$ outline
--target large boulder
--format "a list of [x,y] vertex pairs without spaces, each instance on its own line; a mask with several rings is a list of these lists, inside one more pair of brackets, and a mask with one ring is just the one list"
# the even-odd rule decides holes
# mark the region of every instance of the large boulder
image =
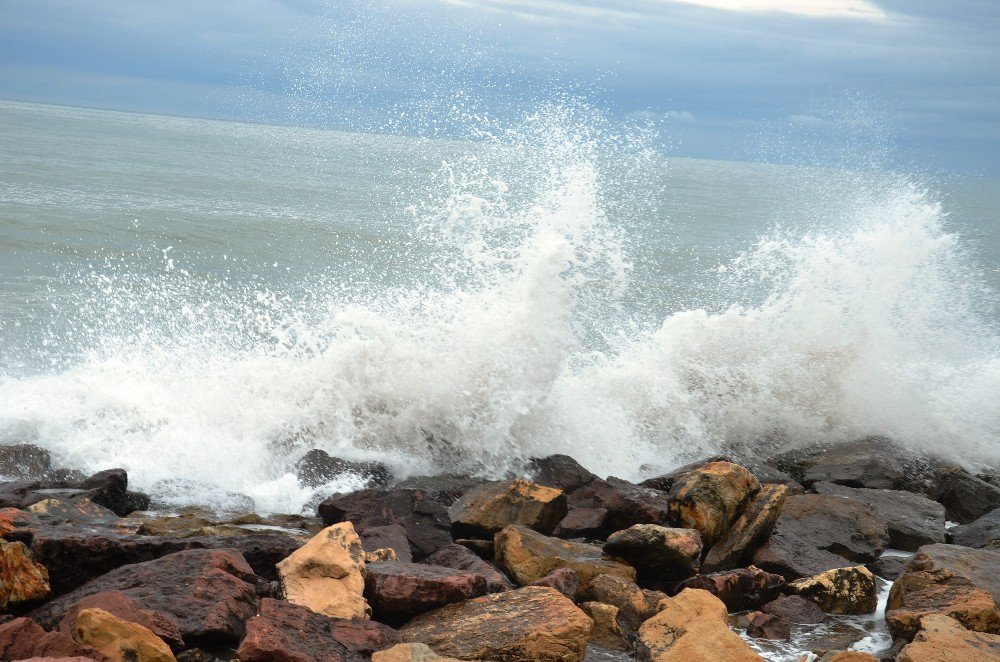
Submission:
[[123,620],[143,626],[163,641],[174,651],[183,650],[184,644],[180,626],[175,618],[164,613],[142,609],[135,601],[119,591],[109,591],[89,596],[79,601],[65,613],[58,627],[59,631],[73,636],[78,614],[85,609],[100,609]]
[[566,495],[560,490],[535,484],[525,480],[518,479],[510,482],[494,482],[472,489],[456,501],[449,509],[453,536],[457,538],[488,538],[508,525],[521,525],[549,535],[567,513]]
[[604,508],[573,508],[568,511],[566,515],[557,526],[553,532],[554,536],[565,538],[580,538],[595,539],[607,537],[607,521],[608,511]]
[[876,560],[887,547],[889,538],[887,524],[876,512],[874,506],[839,497],[819,494],[807,494],[787,497],[775,527],[775,534],[792,534],[816,548],[832,552],[852,561],[863,562]]
[[626,529],[636,524],[654,524],[671,525],[669,494],[657,489],[646,488],[611,476],[608,480],[596,479],[569,495],[569,508],[573,509],[604,510],[604,530],[593,538],[603,538],[615,531]]
[[257,605],[256,587],[257,577],[241,555],[231,550],[190,550],[167,555],[155,560],[121,567],[91,581],[81,587],[38,608],[31,613],[33,618],[46,628],[55,628],[70,609],[84,598],[109,591],[119,591],[132,600],[142,609],[163,614],[177,622],[186,647],[199,646],[211,647],[235,644],[243,634],[245,621],[255,613]]
[[935,544],[921,547],[911,561],[906,571],[918,571],[933,572],[941,570],[969,579],[973,584],[989,592],[995,601],[1000,605],[1000,550],[966,548],[956,545]]
[[44,566],[36,562],[30,550],[21,542],[6,543],[0,540],[0,613],[18,612],[44,601],[51,595],[48,571]]
[[345,474],[358,476],[366,481],[369,486],[384,487],[392,481],[392,475],[388,468],[382,463],[373,461],[352,461],[332,456],[320,449],[311,449],[295,465],[296,476],[302,484],[312,487],[319,487]]
[[17,660],[63,658],[82,658],[89,662],[118,662],[89,646],[78,643],[69,635],[59,632],[47,632],[31,619],[21,617],[0,624],[0,660]]
[[734,612],[755,609],[777,598],[785,584],[784,578],[779,575],[768,573],[753,566],[697,576],[683,582],[679,587],[706,590],[722,600],[730,612]]
[[791,639],[791,623],[788,621],[776,615],[756,611],[750,612],[747,616],[747,625],[746,632],[749,637],[757,639],[782,640],[787,641]]
[[1000,507],[1000,488],[967,473],[964,469],[953,467],[938,470],[933,476],[930,491],[930,496],[945,506],[948,518],[963,524],[967,524]]
[[828,613],[839,614],[866,614],[875,612],[877,605],[877,591],[874,577],[868,569],[862,566],[854,566],[830,570],[813,577],[800,579],[787,585],[787,589],[790,593],[801,596],[812,601]]
[[965,662],[971,660],[979,662],[1000,662],[1000,636],[972,631],[965,628],[956,620],[940,614],[932,614],[921,617],[920,628],[913,641],[902,649],[896,657],[896,662]]
[[147,495],[127,491],[127,473],[121,469],[109,469],[82,480],[73,481],[57,480],[35,481],[16,481],[0,483],[0,508],[9,507],[25,509],[36,503],[54,498],[67,501],[78,499],[86,499],[103,506],[120,516],[125,516],[137,510],[143,510],[149,506],[150,501]]
[[341,660],[345,662],[362,662],[371,659],[375,652],[388,649],[401,642],[399,634],[386,625],[368,620],[331,618],[294,604],[265,597],[261,602],[259,613],[249,620],[246,626],[246,634],[237,651],[237,658],[242,662],[326,662],[332,660]]
[[951,537],[951,542],[957,545],[973,548],[990,548],[995,549],[1000,548],[1000,507],[982,516],[970,523],[952,528],[949,532]]
[[792,533],[775,532],[754,554],[752,560],[753,565],[770,572],[782,575],[788,581],[816,575],[822,572],[844,566],[844,557],[815,547],[812,543]]
[[570,456],[557,454],[541,458],[531,458],[526,467],[529,478],[535,483],[569,492],[577,489],[594,480],[596,476],[581,465]]
[[73,630],[74,637],[77,642],[90,646],[111,658],[125,662],[176,662],[169,646],[146,627],[117,617],[101,609],[91,608],[79,611]]
[[702,662],[761,662],[762,658],[738,635],[729,628],[727,622],[727,610],[724,604],[709,592],[696,589],[686,589],[675,597],[662,600],[661,611],[641,625],[638,634],[639,639],[637,654],[638,659],[645,662],[689,662],[695,660]]
[[465,546],[457,544],[453,544],[442,548],[433,554],[424,559],[423,563],[476,573],[484,576],[487,582],[487,591],[491,593],[500,592],[511,589],[513,585],[508,578],[493,565],[479,557]]
[[679,476],[674,482],[669,493],[671,515],[674,521],[682,526],[700,531],[704,546],[709,549],[726,533],[742,512],[743,508],[760,488],[760,484],[746,468],[730,462],[711,462]]
[[829,482],[851,487],[881,489],[908,489],[918,483],[929,473],[931,464],[926,458],[918,456],[901,444],[885,437],[872,436],[844,443],[821,445],[792,449],[769,459],[767,463],[789,474],[806,487],[810,487],[816,482]]
[[359,539],[350,522],[344,522],[324,529],[303,546],[278,564],[278,571],[283,593],[289,602],[303,606],[330,617],[349,618],[367,618],[372,613],[363,595],[365,585],[364,574],[365,568],[364,553]]
[[417,617],[401,628],[404,641],[425,643],[440,654],[464,660],[502,660],[510,662],[581,662],[594,628],[594,622],[567,598],[554,589],[543,587],[527,587],[507,592],[493,594],[449,606]]
[[394,484],[394,490],[419,490],[446,509],[465,493],[489,481],[483,478],[462,474],[438,474],[430,476],[412,476]]
[[412,554],[405,528],[398,524],[370,527],[359,533],[364,552],[375,552],[382,549],[392,549],[395,553],[398,560],[406,562],[412,562]]
[[655,614],[661,601],[667,597],[666,593],[641,588],[632,581],[617,575],[605,575],[596,576],[578,595],[578,599],[585,602],[593,602],[611,605],[618,609],[617,622],[628,634],[634,634],[643,623]]
[[780,484],[764,484],[751,500],[740,516],[723,536],[708,551],[702,564],[702,572],[712,572],[737,567],[746,562],[759,547],[769,538],[780,515],[788,490],[787,486]]
[[387,561],[367,564],[364,595],[372,609],[374,617],[379,621],[392,624],[400,624],[419,614],[450,604],[485,595],[488,589],[486,578],[481,574],[433,565]]
[[940,504],[925,497],[906,491],[846,487],[829,483],[818,482],[812,487],[817,493],[846,498],[873,507],[877,516],[886,521],[889,538],[889,547],[915,552],[921,545],[945,542],[945,508]]
[[635,568],[640,578],[668,581],[686,578],[694,574],[698,571],[702,548],[701,536],[697,530],[689,529],[670,528],[653,524],[638,524],[629,528],[612,534],[604,545],[604,551],[610,556],[622,559]]
[[596,576],[602,574],[615,574],[631,580],[635,580],[635,571],[631,566],[607,557],[601,548],[594,545],[569,541],[548,537],[524,526],[508,526],[495,535],[495,561],[514,581],[523,586],[531,583],[559,568],[571,568],[579,574],[582,585],[586,586]]

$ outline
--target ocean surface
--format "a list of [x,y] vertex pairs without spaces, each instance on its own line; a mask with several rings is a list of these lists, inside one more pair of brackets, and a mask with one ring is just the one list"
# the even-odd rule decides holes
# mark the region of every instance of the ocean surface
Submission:
[[[785,447],[883,434],[971,466],[1000,463],[1000,181],[974,177],[910,175],[890,171],[865,154],[837,166],[805,167],[670,158],[640,129],[623,128],[587,106],[544,106],[515,126],[491,127],[469,140],[432,140],[0,102],[0,443],[31,442],[51,450],[56,465],[91,470],[124,466],[134,486],[175,502],[225,506],[244,493],[263,511],[297,512],[321,495],[297,483],[293,463],[312,447],[353,459],[380,458],[400,474],[470,470],[501,475],[532,455],[568,453],[599,474],[635,479],[721,449],[760,457]],[[346,479],[319,492],[356,486]]]

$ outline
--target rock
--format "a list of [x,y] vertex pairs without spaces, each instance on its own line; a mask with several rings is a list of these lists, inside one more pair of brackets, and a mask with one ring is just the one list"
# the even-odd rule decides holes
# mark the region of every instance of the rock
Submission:
[[569,568],[578,572],[582,586],[586,586],[596,576],[602,574],[614,574],[634,581],[636,571],[630,566],[606,557],[600,547],[548,537],[522,526],[508,526],[495,536],[496,562],[515,582],[522,586],[528,585],[555,570],[561,568]]
[[495,555],[495,546],[493,540],[463,539],[456,539],[453,544],[461,545],[484,560],[492,561]]
[[170,648],[165,642],[144,626],[121,619],[101,609],[89,608],[79,611],[73,631],[75,640],[82,644],[90,646],[118,662],[176,662]]
[[874,507],[876,515],[886,521],[889,538],[889,546],[895,549],[914,551],[924,544],[941,543],[945,542],[945,509],[941,504],[916,494],[904,491],[846,487],[827,483],[818,482],[812,487],[817,493],[847,498],[853,501]]
[[122,468],[103,471],[81,481],[17,481],[0,483],[0,507],[10,507],[26,509],[33,504],[49,499],[57,499],[61,501],[70,501],[78,499],[86,499],[106,507],[120,516],[125,516],[136,510],[143,510],[149,506],[149,498],[145,495],[127,491],[127,474]]
[[331,456],[323,450],[314,449],[307,452],[295,465],[296,474],[301,484],[313,487],[318,487],[326,484],[338,477],[345,474],[354,474],[365,480],[369,486],[384,487],[392,481],[392,475],[388,468],[380,462],[368,461],[355,462]]
[[713,572],[739,566],[749,559],[758,548],[769,538],[780,515],[788,490],[785,485],[775,484],[765,484],[751,500],[740,516],[723,536],[709,550],[702,564],[701,572]]
[[697,576],[683,582],[679,587],[706,590],[721,600],[730,612],[742,611],[756,608],[775,599],[780,593],[785,583],[784,578],[779,575],[768,573],[753,566],[750,567]]
[[256,587],[257,577],[241,555],[231,550],[187,550],[142,563],[124,566],[88,582],[81,587],[38,608],[30,614],[44,627],[55,628],[69,610],[84,598],[109,591],[119,591],[132,600],[142,609],[163,614],[177,622],[186,647],[200,646],[208,648],[236,643],[242,635],[245,621],[255,613],[257,604]]
[[861,566],[855,566],[830,570],[810,578],[801,579],[787,585],[787,591],[808,599],[815,603],[828,613],[839,614],[865,614],[875,612],[877,604],[877,595],[874,577],[868,569]]
[[401,643],[383,651],[375,652],[372,657],[372,662],[459,662],[456,658],[440,657],[427,644],[417,643]]
[[284,596],[289,602],[306,607],[326,616],[344,618],[368,618],[371,611],[363,596],[365,585],[364,575],[365,565],[361,543],[350,521],[327,527],[304,545],[278,564],[278,573]]
[[449,507],[465,493],[488,482],[486,479],[460,474],[441,474],[432,476],[418,476],[405,479],[394,486],[395,490],[420,490],[445,508]]
[[627,651],[629,647],[624,631],[618,622],[619,609],[612,605],[592,601],[579,604],[580,609],[594,621],[594,631],[589,644],[611,651]]
[[695,529],[700,532],[704,546],[708,549],[728,531],[752,496],[760,489],[760,484],[744,467],[730,462],[711,462],[678,477],[674,482],[669,493],[670,503],[670,513],[674,521],[687,528]]
[[956,545],[935,544],[921,547],[906,570],[931,572],[944,571],[968,579],[976,586],[989,592],[994,600],[1000,604],[1000,550],[967,548]]
[[606,535],[607,527],[606,523],[608,511],[603,508],[576,508],[569,510],[567,514],[556,527],[553,532],[553,536],[565,538],[583,538],[596,539]]
[[759,662],[763,659],[754,652],[745,641],[728,627],[726,606],[709,592],[696,589],[685,589],[675,597],[661,601],[661,611],[642,624],[638,632],[639,640],[637,654],[639,660],[649,662],[689,662],[695,660],[702,662]]
[[406,529],[413,560],[418,561],[452,542],[449,517],[446,508],[423,491],[415,489],[395,489],[391,490],[365,489],[346,495],[335,495],[320,503],[318,509],[320,516],[327,525],[343,522],[351,522],[357,531],[362,533],[371,527],[398,524]]
[[929,472],[929,461],[917,456],[900,444],[884,437],[873,436],[849,442],[831,445],[821,445],[791,450],[769,459],[766,463],[787,473],[808,488],[816,482],[829,482],[851,487],[881,489],[907,489]]
[[718,454],[711,456],[680,466],[665,474],[653,477],[642,481],[638,484],[643,487],[655,489],[666,492],[670,492],[674,484],[679,478],[684,476],[690,472],[703,467],[708,464],[718,462],[734,462],[731,456]]
[[541,458],[532,458],[528,463],[526,469],[530,478],[534,483],[568,492],[575,490],[593,481],[597,477],[581,465],[570,456],[557,454]]
[[398,560],[405,562],[412,562],[412,555],[405,528],[397,523],[392,525],[369,527],[359,534],[363,549],[367,552],[373,552],[380,549],[392,549],[396,554]]
[[919,631],[914,638],[913,642],[904,647],[896,658],[896,662],[965,662],[971,660],[979,662],[1000,662],[1000,636],[970,631],[953,618],[938,614],[931,614],[921,618]]
[[702,551],[702,543],[700,533],[693,529],[670,528],[653,524],[638,524],[629,528],[612,534],[604,545],[604,552],[610,556],[620,558],[634,567],[641,579],[654,579],[668,581],[686,578],[697,572]]
[[930,496],[945,506],[948,519],[963,524],[967,524],[1000,507],[1000,488],[973,476],[960,468],[952,467],[939,470],[933,475]]
[[569,568],[559,568],[530,584],[532,586],[539,586],[553,588],[561,593],[571,600],[575,599],[580,587],[580,578],[577,572]]
[[790,475],[778,469],[764,463],[757,461],[749,460],[738,462],[749,470],[761,485],[770,484],[784,485],[786,488],[788,495],[804,494],[805,490],[803,486]]
[[910,561],[910,557],[892,556],[884,554],[877,561],[867,564],[868,569],[878,576],[888,581],[893,581],[899,577],[906,569]]
[[667,526],[671,525],[668,494],[659,490],[641,487],[620,479],[612,477],[607,480],[596,479],[576,490],[569,497],[569,507],[575,509],[606,510],[604,527],[602,535],[594,536],[602,538],[615,531],[626,529],[636,524],[659,524]]
[[38,526],[39,522],[37,516],[30,512],[16,508],[0,508],[0,537],[14,541],[21,540],[30,543],[31,537],[31,529]]
[[123,620],[143,626],[163,641],[174,651],[182,649],[184,645],[180,627],[176,620],[167,614],[143,609],[133,600],[118,590],[92,595],[82,599],[70,608],[63,617],[58,626],[59,631],[73,636],[77,618],[80,612],[86,609],[100,609]]
[[38,479],[44,477],[49,471],[51,464],[51,459],[48,451],[32,444],[17,444],[13,445],[0,445],[0,476],[8,479],[19,480]]
[[641,588],[633,582],[618,575],[598,575],[593,581],[579,592],[578,598],[586,602],[596,602],[612,605],[618,609],[617,619],[620,626],[631,634],[636,633],[641,624],[657,613],[659,603],[668,596],[664,593]]
[[512,589],[513,585],[507,577],[494,566],[481,558],[464,546],[457,544],[452,544],[441,549],[424,559],[423,563],[477,573],[485,577],[487,584],[487,592],[492,593]]
[[856,651],[828,651],[818,658],[815,662],[878,662],[878,658],[868,653]]
[[984,515],[970,523],[952,528],[949,532],[953,544],[971,548],[987,548],[996,549],[1000,548],[1000,507]]
[[19,612],[49,598],[51,594],[48,572],[44,566],[36,562],[30,550],[21,542],[6,543],[0,540],[0,613]]
[[367,565],[364,595],[372,609],[375,619],[390,624],[400,624],[419,614],[450,604],[478,597],[487,593],[487,579],[480,574],[432,565],[397,562],[380,562]]
[[876,560],[888,545],[889,536],[886,521],[877,515],[874,507],[843,498],[819,494],[805,494],[787,498],[775,528],[775,534],[792,534],[818,549],[832,552],[852,561],[863,562]]
[[528,587],[506,592],[493,594],[445,607],[417,617],[401,629],[404,641],[426,643],[439,654],[467,660],[502,660],[510,662],[546,661],[551,662],[578,662],[583,660],[587,644],[594,628],[593,621],[557,590],[545,587]]
[[827,618],[826,613],[817,604],[798,595],[783,595],[768,603],[763,605],[760,609],[763,613],[772,614],[794,624],[816,624],[824,622]]
[[90,492],[88,498],[95,503],[103,506],[121,516],[125,516],[137,510],[143,510],[148,508],[150,501],[149,497],[143,494],[131,492],[127,490],[128,481],[126,472],[122,469],[110,469],[94,474],[82,482],[83,489]]
[[69,635],[57,632],[47,632],[31,619],[22,617],[0,624],[0,660],[16,660],[64,658],[83,659],[87,662],[117,662],[89,646],[77,643]]
[[247,622],[246,635],[236,652],[240,662],[325,662],[333,660],[348,662],[360,662],[370,659],[375,652],[388,649],[402,642],[399,634],[386,625],[367,620],[331,618],[303,607],[279,600],[265,598],[261,601],[259,613]]
[[521,525],[549,535],[567,513],[566,496],[561,490],[541,486],[521,479],[508,482],[494,482],[472,489],[456,501],[449,509],[452,534],[457,538],[484,538],[493,535],[508,525]]
[[764,545],[755,552],[752,561],[753,565],[769,572],[782,575],[788,581],[819,574],[824,571],[844,567],[844,557],[817,548],[811,543],[794,534],[775,532]]
[[759,638],[773,640],[783,640],[788,641],[791,637],[791,623],[788,621],[776,615],[762,612],[751,612],[748,617],[747,635],[753,638]]

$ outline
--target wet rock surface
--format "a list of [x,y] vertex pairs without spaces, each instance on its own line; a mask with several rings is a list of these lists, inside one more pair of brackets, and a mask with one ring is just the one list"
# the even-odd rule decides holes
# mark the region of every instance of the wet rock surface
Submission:
[[96,662],[116,662],[90,646],[76,642],[70,635],[58,632],[48,632],[31,619],[23,617],[0,624],[0,660],[27,660],[33,658],[80,658]]
[[698,571],[702,549],[702,543],[700,533],[693,529],[671,528],[653,524],[638,524],[609,536],[602,549],[611,557],[620,558],[636,569],[640,577],[669,581],[689,577]]
[[769,538],[780,515],[788,490],[787,486],[779,484],[765,484],[754,496],[742,513],[729,529],[711,548],[706,555],[701,568],[703,572],[714,572],[738,566],[748,560],[757,549]]
[[391,473],[385,465],[379,462],[365,461],[351,461],[332,456],[320,449],[314,449],[307,452],[295,465],[295,472],[300,482],[305,485],[316,487],[323,485],[345,474],[351,474],[359,477],[372,487],[383,487],[388,485],[392,479]]
[[533,458],[528,462],[526,469],[529,479],[540,485],[551,487],[567,492],[571,492],[589,483],[597,478],[594,474],[585,468],[570,456],[557,454],[541,458]]
[[739,516],[746,504],[760,488],[760,484],[747,469],[733,462],[711,462],[680,475],[674,480],[669,493],[670,504],[669,509],[672,519],[683,527],[699,530],[704,547],[710,548],[726,533]]
[[705,590],[717,597],[724,603],[730,612],[742,611],[756,608],[777,598],[786,581],[779,575],[768,573],[753,566],[698,576],[683,582],[679,587]]
[[488,593],[501,592],[513,588],[511,581],[492,564],[484,560],[466,547],[458,544],[453,544],[442,548],[433,554],[424,559],[423,563],[472,572],[482,575],[486,580]]
[[615,574],[631,580],[635,578],[635,571],[631,566],[606,556],[599,546],[548,537],[522,526],[508,526],[495,536],[495,563],[521,586],[530,584],[559,568],[568,568],[577,572],[583,585],[587,585],[595,577],[601,574]]
[[972,631],[965,628],[956,620],[942,615],[928,615],[921,618],[919,630],[912,643],[904,647],[896,658],[896,662],[956,662],[968,660],[975,660],[979,662],[990,662],[1000,660],[1000,636]]
[[812,601],[828,613],[837,614],[865,614],[875,612],[877,604],[877,595],[874,577],[870,571],[862,566],[855,566],[826,571],[813,577],[800,579],[787,585],[788,591]]
[[863,562],[876,560],[888,546],[889,537],[887,524],[877,513],[875,507],[840,497],[818,494],[805,494],[787,498],[775,527],[775,533],[792,535],[817,549],[831,552],[852,561]]
[[489,538],[508,525],[521,525],[549,535],[567,514],[567,500],[562,490],[543,486],[521,479],[515,481],[490,483],[470,490],[457,500],[448,510],[453,538]]
[[670,500],[668,493],[659,490],[643,487],[611,476],[608,480],[596,479],[568,495],[568,505],[570,509],[605,510],[604,528],[600,534],[594,537],[604,538],[616,531],[626,529],[636,524],[658,524],[670,526],[672,521],[669,509]]
[[386,561],[368,564],[365,570],[364,594],[375,618],[385,623],[400,624],[419,614],[450,604],[478,597],[488,593],[487,579],[478,573],[424,564]]
[[639,630],[637,656],[639,660],[659,662],[685,662],[695,660],[710,662],[758,662],[763,659],[752,650],[746,642],[728,627],[726,606],[709,592],[696,589],[686,589],[675,597],[665,599],[659,612],[643,623]]
[[933,477],[929,495],[946,508],[948,519],[963,524],[967,524],[1000,507],[1000,488],[976,477],[959,468],[946,468],[937,471]]
[[975,520],[965,525],[955,527],[950,530],[951,542],[957,545],[973,548],[989,548],[996,549],[1000,548],[1000,508],[988,512]]
[[844,567],[844,557],[818,548],[811,542],[792,533],[775,532],[764,545],[756,551],[752,559],[752,564],[769,572],[782,575],[789,581],[815,575],[828,570]]

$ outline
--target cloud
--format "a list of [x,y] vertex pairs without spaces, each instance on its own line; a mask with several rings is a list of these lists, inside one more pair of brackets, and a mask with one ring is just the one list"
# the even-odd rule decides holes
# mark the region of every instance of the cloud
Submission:
[[808,126],[817,126],[824,123],[823,119],[817,116],[809,114],[792,114],[789,118],[792,124]]
[[672,0],[680,2],[729,11],[744,12],[778,12],[818,18],[841,18],[879,20],[886,18],[886,14],[874,4],[863,0]]

